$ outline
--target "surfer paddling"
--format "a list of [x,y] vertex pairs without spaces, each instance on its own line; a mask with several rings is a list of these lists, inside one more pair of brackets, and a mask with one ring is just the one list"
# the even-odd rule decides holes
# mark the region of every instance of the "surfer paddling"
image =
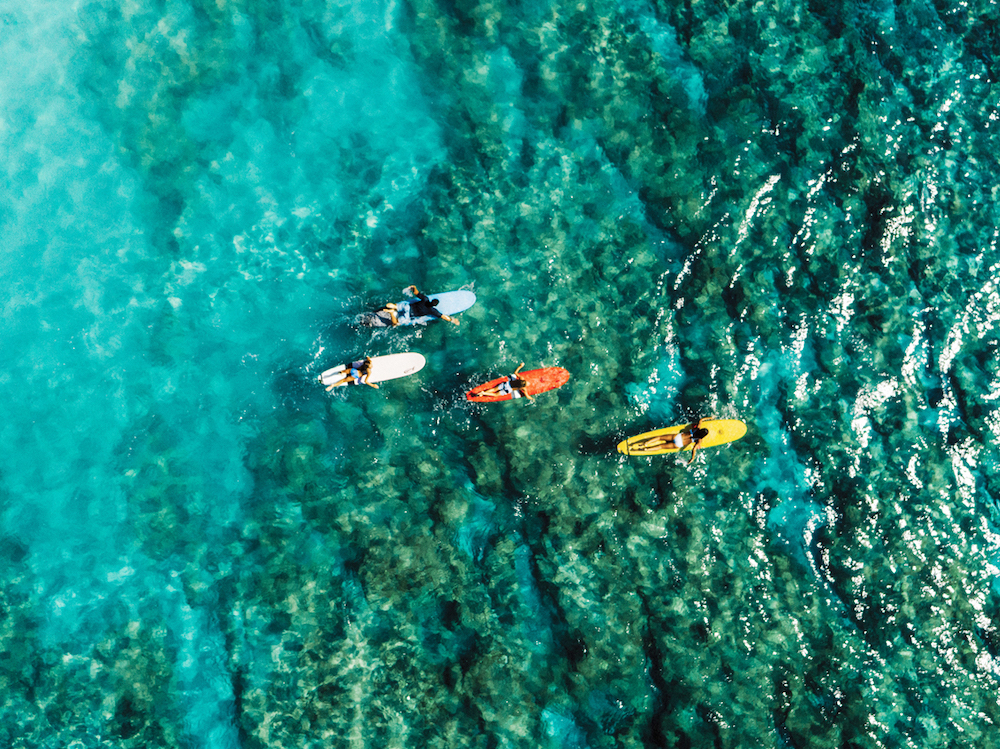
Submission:
[[[408,306],[407,317],[404,321],[409,323],[409,319],[428,316],[447,321],[459,326],[460,321],[453,317],[442,313],[437,309],[440,299],[431,299],[414,285],[405,288],[403,293],[416,297],[416,301],[404,302]],[[384,321],[388,321],[389,325],[394,327],[400,324],[399,316],[400,312],[399,304],[393,303],[388,303],[379,310],[374,315]]]
[[514,373],[508,376],[506,380],[488,389],[478,393],[479,396],[494,397],[498,397],[509,395],[513,398],[527,397],[530,401],[535,399],[526,390],[529,382],[519,377],[524,364],[523,361],[517,368]]
[[687,425],[677,432],[656,436],[630,446],[631,450],[637,453],[663,448],[675,448],[679,451],[689,446],[692,447],[688,464],[692,463],[701,441],[709,434],[709,430],[702,427],[702,422],[711,421],[715,417],[700,418],[696,421]]
[[419,291],[415,285],[411,285],[404,290],[404,293],[412,294],[418,300],[410,303],[410,313],[412,317],[432,316],[452,323],[456,325],[461,324],[458,319],[442,313],[437,308],[439,303],[439,299],[431,299],[425,294]]
[[345,366],[343,377],[327,386],[326,390],[330,391],[339,385],[345,384],[352,381],[356,384],[365,384],[376,389],[380,388],[377,384],[369,382],[372,366],[372,359],[370,356],[361,361],[355,361]]

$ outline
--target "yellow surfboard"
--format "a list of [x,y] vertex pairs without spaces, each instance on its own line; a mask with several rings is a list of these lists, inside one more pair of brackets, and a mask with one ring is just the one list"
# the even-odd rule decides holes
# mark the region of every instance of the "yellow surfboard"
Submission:
[[[621,442],[616,446],[619,452],[628,455],[657,455],[692,450],[691,444],[679,448],[675,446],[672,439],[674,435],[691,426],[691,422],[642,433]],[[741,438],[747,433],[747,425],[739,419],[702,419],[699,426],[709,431],[708,435],[699,441],[699,449],[721,445]]]

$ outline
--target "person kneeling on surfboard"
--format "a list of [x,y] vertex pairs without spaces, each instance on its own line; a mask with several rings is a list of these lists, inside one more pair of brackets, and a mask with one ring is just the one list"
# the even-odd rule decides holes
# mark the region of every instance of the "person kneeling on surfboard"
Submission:
[[634,447],[643,450],[648,450],[671,446],[681,450],[689,445],[693,445],[690,458],[688,464],[692,463],[701,441],[709,434],[709,430],[701,427],[701,422],[711,420],[715,417],[701,418],[685,427],[676,433],[663,435],[651,438]]
[[480,396],[497,397],[508,395],[513,399],[519,398],[523,396],[529,398],[529,400],[534,400],[533,396],[526,392],[528,382],[522,379],[518,376],[524,365],[523,361],[517,368],[513,374],[508,376],[506,381],[479,393]]
[[370,356],[361,361],[355,361],[346,366],[344,372],[344,376],[339,380],[329,385],[325,390],[329,391],[341,384],[353,381],[357,384],[366,384],[375,389],[379,389],[379,385],[367,381],[371,374],[372,360]]
[[[460,324],[459,320],[453,317],[441,313],[437,308],[439,301],[438,299],[429,299],[426,295],[419,291],[415,285],[412,285],[403,291],[417,297],[418,301],[410,303],[410,313],[412,317],[431,316],[448,321],[456,325]],[[397,324],[394,320],[393,325]]]

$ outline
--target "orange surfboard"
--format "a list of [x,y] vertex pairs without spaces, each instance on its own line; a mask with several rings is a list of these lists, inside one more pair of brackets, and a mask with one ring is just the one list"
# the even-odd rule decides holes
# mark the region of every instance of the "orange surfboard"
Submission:
[[[570,374],[566,369],[559,367],[549,367],[533,370],[523,371],[517,376],[529,384],[523,389],[531,396],[563,386],[570,378]],[[467,392],[466,396],[469,401],[478,402],[497,402],[511,400],[521,394],[508,393],[499,395],[482,395],[485,391],[509,381],[509,377],[501,377],[478,386]]]

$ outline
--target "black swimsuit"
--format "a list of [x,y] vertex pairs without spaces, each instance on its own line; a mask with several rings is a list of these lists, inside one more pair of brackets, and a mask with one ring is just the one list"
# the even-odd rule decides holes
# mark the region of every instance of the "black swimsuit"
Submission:
[[424,293],[418,292],[417,297],[418,301],[410,302],[410,312],[413,317],[431,316],[441,318],[442,314]]

